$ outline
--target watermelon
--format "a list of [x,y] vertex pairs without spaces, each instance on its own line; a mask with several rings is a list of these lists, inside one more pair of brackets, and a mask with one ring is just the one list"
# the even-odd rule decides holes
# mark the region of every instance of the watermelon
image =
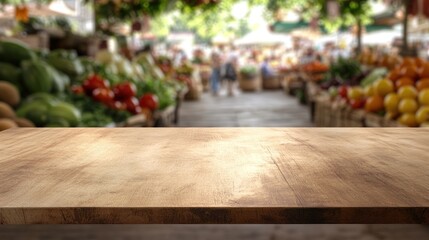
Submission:
[[48,93],[52,90],[53,86],[54,79],[53,78],[52,73],[49,68],[49,65],[41,61],[25,61],[22,63],[23,75],[23,84],[25,88],[29,93],[33,93],[42,92]]
[[21,62],[25,61],[26,60],[34,60],[37,58],[35,53],[24,43],[20,41],[16,40],[3,40],[1,41],[0,42],[0,57],[1,61],[17,66],[20,66]]

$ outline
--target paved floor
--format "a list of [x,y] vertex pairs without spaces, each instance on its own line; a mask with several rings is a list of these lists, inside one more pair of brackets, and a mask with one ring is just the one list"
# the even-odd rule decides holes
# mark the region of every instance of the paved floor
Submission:
[[241,93],[234,97],[230,97],[223,95],[215,97],[207,93],[203,95],[199,101],[185,101],[181,107],[179,121],[179,126],[186,127],[302,127],[311,126],[308,107],[299,104],[296,98],[288,96],[282,91],[265,91],[253,93]]
[[139,239],[158,240],[226,240],[230,239],[237,240],[303,240],[311,239],[320,240],[421,240],[429,239],[429,227],[420,225],[71,225],[53,226],[32,225],[28,226],[0,226],[0,240],[82,240],[86,239],[93,240],[135,240]]

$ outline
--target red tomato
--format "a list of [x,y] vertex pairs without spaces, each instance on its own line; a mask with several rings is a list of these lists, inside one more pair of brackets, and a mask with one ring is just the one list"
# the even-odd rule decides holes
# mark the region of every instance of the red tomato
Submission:
[[85,80],[82,86],[83,86],[83,88],[88,95],[92,95],[92,93],[95,89],[100,88],[109,88],[110,85],[109,82],[101,78],[100,76],[96,75],[91,75]]
[[118,99],[127,99],[133,97],[135,97],[136,93],[137,90],[135,85],[134,84],[129,82],[124,82],[126,83],[122,83],[115,86],[113,90],[115,95],[115,98]]
[[159,103],[158,98],[156,95],[149,93],[145,93],[140,99],[140,106],[143,108],[147,108],[153,111],[157,109]]
[[126,110],[133,114],[137,114],[141,112],[141,107],[139,106],[139,102],[137,98],[133,97],[132,97],[123,101],[126,107]]
[[94,90],[93,89],[92,96],[95,101],[101,102],[106,104],[112,101],[114,97],[114,94],[112,90],[104,88],[98,88]]
[[72,92],[75,94],[80,95],[78,94],[83,94],[84,92],[84,90],[82,86],[77,85],[73,85],[71,88]]
[[112,100],[106,103],[107,106],[112,109],[117,110],[126,110],[126,106],[125,103],[112,99]]
[[365,105],[365,100],[361,99],[351,99],[350,102],[350,106],[354,109],[360,109],[364,107]]
[[348,90],[347,86],[342,85],[342,87],[341,85],[338,89],[338,93],[343,99],[347,99],[348,94]]

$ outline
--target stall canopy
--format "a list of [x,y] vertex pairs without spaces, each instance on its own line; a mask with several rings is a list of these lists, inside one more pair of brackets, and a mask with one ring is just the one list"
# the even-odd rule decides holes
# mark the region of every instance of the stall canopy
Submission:
[[[65,3],[64,1],[60,0],[54,0],[48,5],[42,5],[35,3],[31,3],[27,4],[29,11],[28,11],[30,16],[39,16],[43,17],[52,16],[75,16],[77,15],[77,11]],[[0,18],[13,18],[14,16],[15,7],[12,5],[5,5],[2,12],[0,12]]]
[[235,41],[234,44],[238,46],[247,45],[287,45],[285,46],[291,47],[292,45],[292,41],[291,36],[284,34],[273,33],[267,30],[263,29],[255,31],[249,33],[241,38]]

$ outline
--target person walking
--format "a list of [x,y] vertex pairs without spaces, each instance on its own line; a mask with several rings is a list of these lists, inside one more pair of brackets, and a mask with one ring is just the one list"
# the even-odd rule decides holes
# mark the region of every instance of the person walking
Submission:
[[235,85],[237,78],[238,58],[235,56],[231,56],[233,57],[230,57],[225,65],[225,74],[223,77],[227,82],[227,88],[228,96],[232,96],[234,95],[234,91]]
[[212,71],[210,80],[211,82],[211,89],[212,93],[214,96],[218,96],[219,94],[220,88],[221,74],[221,70],[222,64],[221,57],[218,53],[214,52],[213,52],[211,56],[211,63]]

